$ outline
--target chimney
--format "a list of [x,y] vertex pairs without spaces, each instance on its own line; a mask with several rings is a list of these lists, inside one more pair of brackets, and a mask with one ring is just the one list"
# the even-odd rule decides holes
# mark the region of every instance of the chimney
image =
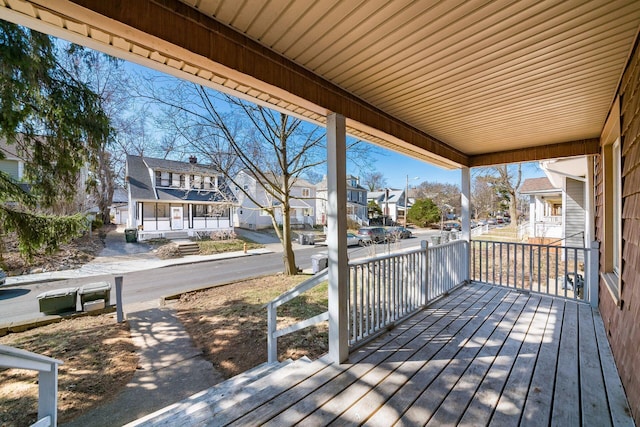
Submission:
[[197,162],[197,157],[192,155],[192,156],[189,157],[189,163],[192,164],[196,164]]

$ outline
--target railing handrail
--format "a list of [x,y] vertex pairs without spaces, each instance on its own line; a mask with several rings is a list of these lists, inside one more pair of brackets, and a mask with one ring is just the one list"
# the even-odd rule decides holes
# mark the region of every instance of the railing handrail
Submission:
[[306,280],[297,285],[293,288],[284,292],[266,304],[265,303],[265,307],[271,305],[277,308],[281,305],[289,301],[303,293],[317,286],[321,283],[328,278],[328,269],[324,269]]
[[[566,246],[547,244],[536,243],[522,242],[518,242],[491,240],[482,240],[474,239],[474,242],[487,243],[501,244],[508,245],[518,245],[529,246],[546,247],[560,249],[578,250],[582,250],[589,249],[588,247],[576,246]],[[564,240],[563,238],[559,240]]]
[[358,259],[359,260],[349,261],[348,265],[351,267],[368,263],[375,261],[379,261],[388,259],[396,257],[399,255],[409,254],[416,253],[423,251],[423,249],[410,249],[412,250],[401,251],[385,254],[378,255],[370,258]]
[[0,367],[23,369],[38,371],[39,375],[38,382],[39,391],[38,410],[38,421],[33,425],[44,426],[57,426],[57,401],[58,379],[58,366],[64,363],[63,361],[24,350],[2,345],[0,345]]

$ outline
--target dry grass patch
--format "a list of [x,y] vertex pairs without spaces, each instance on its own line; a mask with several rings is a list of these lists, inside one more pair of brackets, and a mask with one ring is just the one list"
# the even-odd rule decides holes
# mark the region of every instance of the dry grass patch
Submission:
[[[176,306],[177,314],[198,347],[202,349],[206,358],[212,362],[217,369],[227,377],[231,377],[267,361],[266,333],[267,329],[267,311],[264,306],[267,302],[309,277],[276,275],[241,282],[204,291],[184,294]],[[279,359],[307,357],[314,359],[325,353],[328,348],[328,329],[326,322],[278,339]],[[316,288],[280,307],[278,311],[278,328],[295,323],[321,313],[327,310],[327,285]]]
[[[59,367],[59,383],[58,406],[59,422],[63,423],[88,410],[114,397],[131,379],[136,369],[138,361],[127,324],[117,324],[112,314],[75,318],[24,332],[0,337],[0,344],[11,346],[62,360],[64,364]],[[17,369],[0,369],[0,426],[23,426],[33,424],[37,419],[37,407],[38,395],[37,372]]]
[[264,245],[245,241],[238,239],[232,239],[230,240],[206,240],[197,242],[200,250],[200,255],[209,255],[227,252],[242,251],[246,245],[247,250],[255,249],[264,247]]

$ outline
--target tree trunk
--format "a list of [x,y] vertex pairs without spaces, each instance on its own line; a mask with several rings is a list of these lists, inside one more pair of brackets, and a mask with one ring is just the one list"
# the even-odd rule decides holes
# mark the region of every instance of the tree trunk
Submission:
[[292,246],[292,239],[290,215],[290,210],[288,201],[288,197],[285,197],[286,200],[282,207],[282,229],[282,237],[281,241],[283,246],[283,253],[284,273],[287,275],[296,275],[298,271],[295,261],[295,255]]
[[517,196],[514,192],[509,194],[510,198],[510,204],[509,211],[511,219],[511,224],[513,224],[517,225],[518,221],[517,205]]

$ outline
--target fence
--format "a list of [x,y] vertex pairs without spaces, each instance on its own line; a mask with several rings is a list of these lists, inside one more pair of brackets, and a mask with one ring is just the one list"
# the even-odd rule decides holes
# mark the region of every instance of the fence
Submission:
[[[446,293],[469,278],[468,248],[469,243],[461,239],[440,245],[430,246],[423,241],[420,249],[381,256],[349,263],[348,299],[344,302],[348,305],[348,327],[349,345],[355,346],[375,336],[393,324],[409,316],[430,302]],[[268,318],[268,362],[277,362],[277,338],[327,320],[328,311],[285,328],[277,330],[276,308],[327,280],[328,274],[325,270],[275,299],[267,304]]]
[[473,240],[472,243],[471,260],[472,269],[471,280],[562,297],[595,303],[597,296],[597,248],[590,248],[521,243]]

